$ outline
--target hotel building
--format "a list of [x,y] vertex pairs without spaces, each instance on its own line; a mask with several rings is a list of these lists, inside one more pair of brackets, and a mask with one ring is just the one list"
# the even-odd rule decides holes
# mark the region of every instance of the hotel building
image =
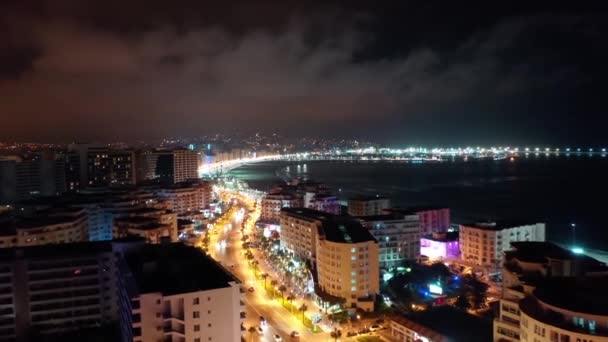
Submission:
[[212,191],[211,184],[207,182],[194,182],[192,183],[183,183],[170,187],[163,187],[156,192],[159,198],[167,202],[169,208],[179,214],[202,210],[203,209],[208,207],[211,202],[212,196]]

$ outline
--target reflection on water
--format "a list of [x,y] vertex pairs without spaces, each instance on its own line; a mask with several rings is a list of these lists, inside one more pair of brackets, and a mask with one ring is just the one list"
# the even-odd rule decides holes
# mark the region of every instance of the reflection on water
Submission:
[[253,187],[266,191],[272,183],[294,177],[308,178],[327,183],[343,199],[356,195],[367,194],[371,195],[380,194],[390,197],[396,206],[443,205],[452,208],[454,222],[462,222],[483,219],[508,218],[543,221],[548,223],[548,237],[566,243],[571,235],[567,228],[571,222],[577,222],[577,235],[591,247],[608,249],[608,230],[603,213],[606,209],[603,203],[608,193],[608,159],[599,157],[591,158],[583,156],[557,157],[530,156],[526,158],[519,158],[512,162],[508,160],[475,160],[434,163],[362,162],[319,161],[295,162],[269,162],[243,166],[230,174],[248,182]]

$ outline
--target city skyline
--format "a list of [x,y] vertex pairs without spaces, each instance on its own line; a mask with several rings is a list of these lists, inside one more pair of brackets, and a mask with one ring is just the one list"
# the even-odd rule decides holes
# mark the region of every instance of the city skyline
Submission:
[[188,1],[172,4],[160,2],[79,2],[21,1],[0,5],[5,38],[0,45],[0,136],[19,141],[117,141],[199,135],[225,131],[279,133],[288,136],[329,136],[365,139],[391,145],[508,144],[517,141],[528,144],[602,146],[605,118],[602,114],[601,81],[606,74],[603,51],[606,16],[602,8],[587,6],[533,5],[447,4],[436,2],[373,5],[356,1],[344,5],[337,2],[237,2],[209,5]]

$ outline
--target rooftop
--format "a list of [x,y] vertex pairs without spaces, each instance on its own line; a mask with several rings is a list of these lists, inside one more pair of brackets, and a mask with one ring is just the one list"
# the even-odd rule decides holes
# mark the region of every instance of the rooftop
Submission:
[[28,218],[16,221],[15,226],[16,229],[32,229],[47,226],[69,223],[80,220],[84,215],[79,216],[40,216],[33,218]]
[[577,312],[606,316],[608,316],[608,296],[605,295],[608,287],[608,277],[591,277],[587,278],[579,277],[573,277],[569,278],[561,278],[557,281],[548,280],[539,285],[533,292],[534,296],[539,300],[545,303],[564,309]]
[[462,226],[475,228],[484,230],[488,230],[497,231],[512,228],[540,224],[540,223],[521,221],[499,221],[497,222],[478,222],[466,224],[462,224]]
[[351,219],[333,218],[335,219],[324,221],[320,229],[320,234],[324,236],[326,240],[334,242],[345,243],[357,243],[369,241],[376,241],[369,231],[361,225],[359,221]]
[[76,257],[94,255],[103,252],[110,252],[113,250],[111,241],[99,241],[97,242],[83,242],[60,244],[50,244],[30,247],[8,248],[0,249],[0,260],[13,260],[25,258],[47,258]]
[[397,317],[393,318],[394,321],[416,331],[420,334],[429,337],[432,335],[433,340],[441,338],[437,336],[437,334],[447,337],[449,341],[458,342],[462,341],[473,342],[483,342],[492,340],[492,322],[466,313],[449,306],[441,306],[424,311],[421,311],[406,317]]
[[139,251],[133,253],[127,257],[127,261],[135,280],[139,293],[160,292],[164,295],[171,295],[229,287],[231,282],[239,282],[239,280],[233,277],[229,272],[199,249],[178,243],[172,244],[150,245],[143,246]]
[[441,242],[456,241],[458,241],[459,237],[459,232],[455,231],[452,232],[436,233],[422,237],[425,239]]
[[326,220],[335,217],[335,215],[328,213],[307,208],[282,208],[281,211],[287,213],[292,216],[307,220]]
[[507,259],[516,258],[522,261],[531,262],[545,262],[547,258],[563,260],[574,260],[576,259],[591,264],[603,265],[604,264],[595,259],[583,254],[578,254],[550,242],[523,241],[521,242],[512,242],[511,245],[514,249],[509,251],[505,251],[506,257]]
[[349,198],[348,201],[365,201],[384,200],[388,200],[388,198],[383,196],[376,196],[362,195],[358,195]]

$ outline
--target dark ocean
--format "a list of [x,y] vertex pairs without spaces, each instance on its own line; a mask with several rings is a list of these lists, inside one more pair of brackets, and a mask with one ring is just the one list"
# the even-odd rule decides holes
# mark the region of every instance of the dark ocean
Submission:
[[547,239],[567,245],[572,245],[573,235],[569,223],[576,223],[575,241],[577,245],[594,252],[608,251],[608,157],[583,155],[564,156],[530,156],[517,158],[513,161],[484,159],[446,161],[439,163],[376,162],[368,161],[348,162],[338,161],[270,162],[246,165],[234,170],[229,174],[247,182],[253,188],[268,190],[272,184],[288,177],[301,177],[327,183],[341,199],[360,194],[373,195],[382,195],[390,198],[394,206],[404,207],[434,205],[446,206],[452,209],[452,222],[463,223],[489,219],[520,220],[547,223]]

